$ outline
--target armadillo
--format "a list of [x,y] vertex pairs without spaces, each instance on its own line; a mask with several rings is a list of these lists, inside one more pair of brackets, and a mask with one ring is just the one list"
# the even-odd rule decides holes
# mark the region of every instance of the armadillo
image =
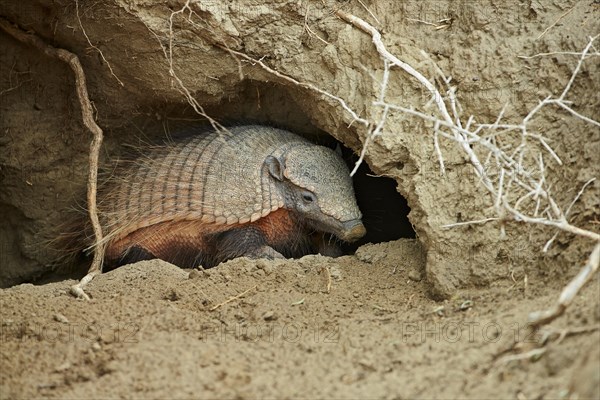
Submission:
[[316,232],[330,233],[347,242],[355,241],[366,233],[356,201],[348,168],[338,154],[328,148],[314,144],[292,132],[267,126],[247,125],[198,135],[164,146],[154,148],[111,176],[98,193],[99,216],[105,236],[105,265],[115,266],[144,259],[158,258],[183,267],[198,266],[211,267],[230,259],[243,256],[258,258],[298,257],[313,251],[309,234]]

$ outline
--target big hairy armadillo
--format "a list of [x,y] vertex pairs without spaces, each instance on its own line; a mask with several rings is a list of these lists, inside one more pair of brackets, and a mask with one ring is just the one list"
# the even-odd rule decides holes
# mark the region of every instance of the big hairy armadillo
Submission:
[[309,233],[314,232],[332,233],[344,241],[354,241],[365,234],[348,170],[342,159],[330,149],[313,144],[290,132],[265,126],[252,125],[232,127],[227,130],[191,137],[175,144],[154,149],[110,178],[98,194],[100,219],[105,235],[105,263],[111,267],[143,259],[159,258],[181,266],[202,265],[207,268],[234,257],[297,257],[310,252]]

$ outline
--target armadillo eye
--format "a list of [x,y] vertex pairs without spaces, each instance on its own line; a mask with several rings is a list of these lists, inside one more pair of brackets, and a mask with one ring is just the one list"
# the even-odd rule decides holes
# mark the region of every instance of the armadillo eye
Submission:
[[306,192],[302,194],[303,200],[308,203],[310,203],[314,201],[314,195],[313,195],[310,193]]

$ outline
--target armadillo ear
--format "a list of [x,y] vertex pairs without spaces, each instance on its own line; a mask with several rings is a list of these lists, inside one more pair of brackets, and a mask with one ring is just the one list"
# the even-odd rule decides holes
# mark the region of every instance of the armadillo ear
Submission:
[[283,161],[273,156],[269,156],[265,159],[265,163],[268,169],[271,176],[278,180],[283,181],[284,177],[283,173],[284,171],[284,165]]

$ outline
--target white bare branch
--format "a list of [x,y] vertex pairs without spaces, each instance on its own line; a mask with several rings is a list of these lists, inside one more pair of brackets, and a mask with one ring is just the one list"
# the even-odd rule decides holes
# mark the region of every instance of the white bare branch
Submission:
[[597,243],[589,257],[587,262],[579,272],[562,291],[557,302],[553,308],[544,311],[534,312],[529,315],[529,323],[534,326],[539,326],[547,324],[563,314],[566,309],[571,303],[577,294],[581,289],[592,277],[599,269],[600,259],[600,243]]

